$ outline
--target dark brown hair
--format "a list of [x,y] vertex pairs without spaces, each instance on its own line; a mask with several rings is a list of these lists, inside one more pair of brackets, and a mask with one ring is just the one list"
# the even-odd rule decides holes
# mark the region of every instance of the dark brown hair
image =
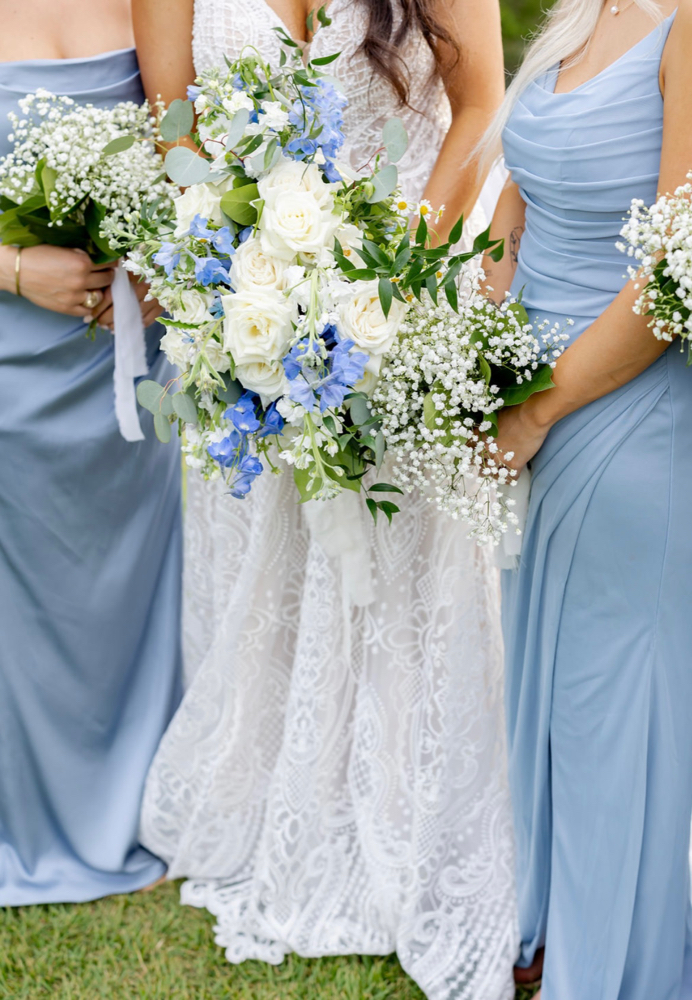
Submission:
[[[442,76],[449,67],[449,58],[444,58],[442,48],[447,46],[458,60],[460,54],[458,45],[448,30],[435,14],[434,8],[439,0],[359,0],[368,12],[367,32],[360,48],[366,55],[374,71],[390,83],[402,104],[408,104],[410,92],[410,73],[400,53],[400,47],[410,33],[416,31],[421,32],[435,59],[435,71]],[[394,4],[398,5],[401,12],[401,20],[395,30]]]

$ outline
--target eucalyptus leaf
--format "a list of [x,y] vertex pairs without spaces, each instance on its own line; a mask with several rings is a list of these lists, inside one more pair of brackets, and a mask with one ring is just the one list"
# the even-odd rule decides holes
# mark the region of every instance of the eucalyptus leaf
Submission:
[[160,124],[161,137],[167,142],[176,142],[191,132],[194,122],[194,109],[191,101],[187,100],[176,99],[170,105]]
[[228,134],[226,140],[226,150],[230,151],[242,138],[249,121],[249,110],[246,108],[242,108],[231,118]]
[[360,426],[368,422],[372,418],[372,413],[369,402],[365,397],[359,395],[349,398],[351,419],[356,426]]
[[177,185],[185,187],[200,183],[208,177],[210,170],[209,162],[200,155],[195,153],[189,148],[182,146],[178,146],[169,150],[165,158],[165,165],[168,176]]
[[198,418],[197,408],[192,398],[186,392],[178,392],[171,397],[173,408],[176,414],[183,422],[196,425]]
[[143,380],[137,384],[136,394],[138,402],[146,409],[154,414],[158,412],[162,395],[165,390],[163,386],[152,380]]
[[154,413],[154,427],[157,438],[163,443],[165,444],[169,442],[171,438],[171,426],[167,416],[160,412]]
[[398,181],[398,171],[394,163],[389,163],[372,176],[372,181],[374,188],[373,194],[367,199],[367,203],[374,204],[385,199],[391,195],[396,188]]
[[215,390],[216,395],[222,400],[230,405],[234,405],[243,393],[243,388],[240,382],[234,379],[227,373],[222,373],[221,377],[224,383],[224,388]]
[[[375,437],[375,447],[374,449],[376,466],[378,470],[381,468],[383,462],[386,449],[386,441],[383,433],[380,429]],[[375,488],[379,485],[383,484],[375,484]]]
[[111,140],[103,149],[101,155],[106,157],[118,154],[128,150],[135,144],[135,137],[132,135],[124,135]]
[[390,163],[395,163],[399,161],[406,152],[408,145],[408,135],[402,120],[397,117],[393,117],[385,123],[382,132],[382,140],[387,152]]
[[313,475],[311,469],[299,469],[294,466],[293,471],[294,481],[299,493],[301,503],[303,503],[313,498],[319,489],[319,482],[314,482],[309,486],[309,481]]

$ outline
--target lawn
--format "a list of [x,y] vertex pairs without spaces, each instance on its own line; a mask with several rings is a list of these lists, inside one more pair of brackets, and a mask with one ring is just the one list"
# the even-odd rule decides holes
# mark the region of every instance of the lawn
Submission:
[[[395,958],[346,958],[311,960],[291,956],[279,968],[253,962],[231,967],[212,939],[213,919],[208,913],[179,905],[177,885],[168,884],[148,893],[117,897],[79,906],[57,905],[0,910],[0,1000],[136,1000],[337,1000],[424,1000],[424,995],[403,972]],[[518,994],[518,1000],[529,1000],[530,993]]]

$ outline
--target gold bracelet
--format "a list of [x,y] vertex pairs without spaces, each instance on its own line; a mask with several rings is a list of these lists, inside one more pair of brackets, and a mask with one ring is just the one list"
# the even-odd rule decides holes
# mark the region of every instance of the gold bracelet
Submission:
[[17,247],[17,251],[15,261],[15,281],[16,295],[22,298],[22,294],[20,286],[21,266],[21,255],[22,247]]

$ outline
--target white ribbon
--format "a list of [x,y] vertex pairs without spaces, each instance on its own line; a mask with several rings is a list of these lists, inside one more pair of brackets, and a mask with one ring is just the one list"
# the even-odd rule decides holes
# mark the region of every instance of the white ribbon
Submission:
[[523,542],[523,534],[527,518],[531,481],[531,473],[526,466],[520,474],[515,486],[501,487],[502,494],[515,501],[512,509],[518,520],[517,524],[511,527],[503,534],[495,551],[495,561],[498,568],[512,570],[518,568]]
[[145,439],[140,424],[136,401],[135,378],[148,374],[144,329],[139,300],[123,266],[117,266],[111,288],[113,297],[115,350],[114,380],[115,411],[121,435],[126,440],[132,442]]
[[304,505],[306,520],[312,536],[320,545],[329,557],[339,561],[341,570],[345,603],[350,607],[367,605],[375,599],[370,562],[371,557],[369,536],[365,522],[366,512],[362,495],[349,490],[345,490],[332,500],[311,500]]

